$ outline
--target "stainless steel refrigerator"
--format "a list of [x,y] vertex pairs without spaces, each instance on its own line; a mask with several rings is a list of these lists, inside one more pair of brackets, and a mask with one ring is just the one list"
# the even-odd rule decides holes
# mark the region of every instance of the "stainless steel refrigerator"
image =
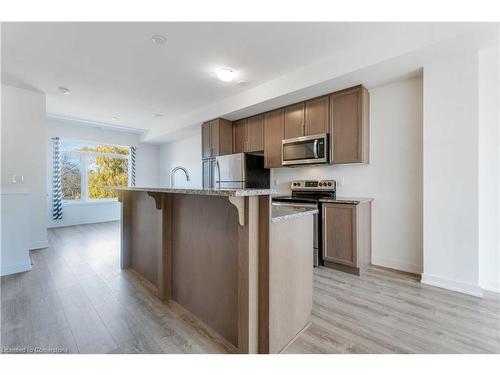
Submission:
[[219,156],[208,162],[204,160],[203,171],[204,175],[203,182],[204,188],[221,189],[267,188],[269,188],[270,184],[269,170],[264,168],[264,159],[262,155],[254,155],[239,153],[234,154]]

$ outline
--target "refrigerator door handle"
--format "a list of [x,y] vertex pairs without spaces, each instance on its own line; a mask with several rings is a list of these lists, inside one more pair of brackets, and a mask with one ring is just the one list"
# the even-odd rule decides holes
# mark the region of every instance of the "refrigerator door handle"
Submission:
[[220,169],[219,161],[216,159],[215,165],[217,169],[218,175],[218,180],[215,182],[218,183],[218,188],[220,189],[221,180]]

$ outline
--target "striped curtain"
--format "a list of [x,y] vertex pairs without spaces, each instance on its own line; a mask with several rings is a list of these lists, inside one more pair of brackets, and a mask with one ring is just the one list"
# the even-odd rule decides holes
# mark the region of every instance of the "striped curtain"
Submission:
[[60,141],[59,137],[52,137],[53,147],[53,193],[52,191],[53,199],[53,203],[52,216],[53,220],[62,220],[62,196],[61,173],[61,160],[60,145]]
[[130,180],[130,186],[132,187],[136,186],[135,177],[135,169],[136,151],[136,147],[132,146],[131,148],[130,146],[130,177],[129,182]]

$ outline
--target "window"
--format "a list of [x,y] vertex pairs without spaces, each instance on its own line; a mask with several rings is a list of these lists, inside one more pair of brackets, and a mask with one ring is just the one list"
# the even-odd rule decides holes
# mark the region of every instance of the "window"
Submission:
[[61,178],[63,199],[65,202],[90,201],[109,199],[116,199],[116,194],[105,187],[128,186],[129,170],[129,147],[103,144],[92,144],[81,142],[61,140]]

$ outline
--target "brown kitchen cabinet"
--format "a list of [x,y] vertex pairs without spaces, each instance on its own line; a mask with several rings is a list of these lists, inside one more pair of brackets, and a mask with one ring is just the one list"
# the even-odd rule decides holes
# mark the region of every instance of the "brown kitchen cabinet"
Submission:
[[330,95],[330,162],[334,164],[365,163],[369,163],[369,95],[367,89],[361,85],[355,87],[343,90]]
[[209,158],[232,153],[233,146],[232,145],[232,124],[230,121],[220,118],[203,123],[202,126],[202,158]]
[[337,203],[323,203],[323,260],[324,266],[359,275],[362,270],[371,263],[371,201],[365,201],[357,204]]
[[233,153],[241,153],[245,152],[246,148],[247,132],[247,119],[244,119],[233,122]]
[[262,152],[264,149],[264,117],[262,114],[233,122],[233,153],[252,152]]
[[261,114],[248,118],[247,123],[247,152],[259,152],[264,150],[264,116]]
[[285,126],[284,135],[286,139],[312,135],[328,133],[329,131],[329,96],[324,96],[292,105],[285,108]]
[[304,127],[305,131],[305,135],[313,135],[320,134],[329,133],[329,96],[324,96],[319,98],[313,99],[305,102],[305,125]]
[[305,121],[305,109],[304,102],[301,102],[284,108],[284,133],[285,139],[294,138],[304,136],[305,130],[304,131]]
[[265,168],[276,168],[282,166],[282,141],[284,138],[284,109],[279,109],[264,114],[264,164]]

